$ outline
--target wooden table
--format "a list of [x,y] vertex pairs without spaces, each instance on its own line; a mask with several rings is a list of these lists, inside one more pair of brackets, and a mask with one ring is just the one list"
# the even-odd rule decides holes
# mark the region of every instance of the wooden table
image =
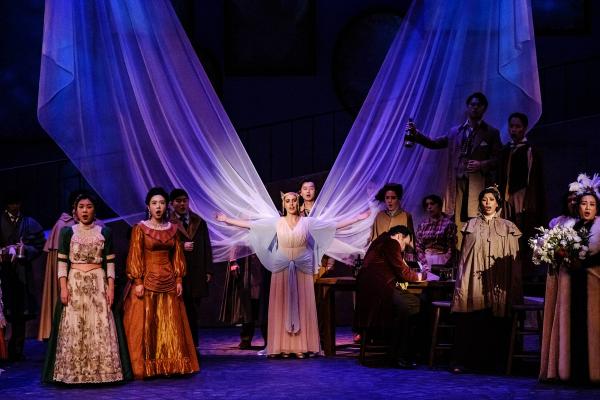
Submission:
[[[336,352],[336,330],[335,295],[335,291],[357,291],[356,278],[349,276],[343,276],[339,277],[327,277],[317,279],[316,283],[318,316],[321,322],[321,335],[323,346],[323,350],[326,356],[335,356]],[[431,289],[446,293],[454,287],[454,281],[424,281],[409,284],[408,291],[419,296],[425,289]]]
[[323,345],[323,350],[326,356],[335,356],[336,350],[335,346],[336,328],[335,305],[335,292],[339,290],[342,291],[356,291],[356,278],[352,276],[344,276],[340,277],[326,277],[317,279],[316,283],[317,297],[317,305],[318,317],[320,321],[321,331],[320,333]]

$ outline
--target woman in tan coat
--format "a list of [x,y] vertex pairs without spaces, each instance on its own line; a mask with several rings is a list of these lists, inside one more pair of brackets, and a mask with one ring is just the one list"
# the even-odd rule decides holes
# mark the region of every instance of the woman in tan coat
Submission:
[[480,215],[469,220],[462,228],[463,238],[459,260],[456,284],[451,307],[452,312],[457,314],[457,329],[453,372],[461,372],[467,363],[476,368],[503,367],[499,365],[506,357],[510,324],[509,313],[511,304],[522,303],[522,291],[521,268],[519,261],[519,238],[522,234],[513,222],[498,217],[502,201],[499,191],[494,186],[483,190],[479,195]]

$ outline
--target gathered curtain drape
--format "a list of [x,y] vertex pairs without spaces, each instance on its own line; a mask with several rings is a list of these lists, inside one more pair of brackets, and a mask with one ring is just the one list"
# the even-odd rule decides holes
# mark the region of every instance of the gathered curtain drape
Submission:
[[[279,215],[212,87],[168,0],[122,0],[88,1],[46,0],[38,108],[39,121],[105,202],[131,224],[143,218],[145,192],[152,186],[183,187],[189,192],[191,207],[208,222],[216,262],[249,254],[248,232],[216,222],[213,216],[218,210],[237,218],[260,219]],[[405,185],[404,207],[416,213],[422,195],[441,191],[446,178],[440,164],[448,153],[402,147],[404,124],[412,116],[423,130],[437,136],[462,120],[465,98],[471,91],[484,90],[491,102],[485,119],[500,127],[510,112],[518,110],[529,114],[533,126],[541,111],[530,3],[525,0],[490,0],[455,2],[428,0],[413,3],[318,198],[311,216],[328,220],[342,220],[365,210],[375,191],[386,181],[397,181]],[[335,258],[350,261],[349,255],[364,252],[373,216],[337,233],[329,252]]]
[[[420,129],[432,137],[442,136],[451,128],[466,121],[466,97],[476,91],[484,92],[490,102],[484,119],[501,130],[504,140],[508,140],[507,119],[512,112],[519,111],[529,115],[530,126],[534,126],[541,114],[541,102],[530,0],[494,0],[460,1],[424,0],[414,2],[406,15],[375,80],[311,212],[311,216],[319,218],[336,218],[340,213],[353,214],[364,208],[365,199],[372,199],[377,190],[389,181],[404,185],[403,207],[414,215],[417,224],[423,214],[421,199],[430,193],[443,196],[447,180],[449,150],[429,150],[417,145],[409,149],[403,146],[404,131],[409,118],[413,118]],[[348,255],[362,251],[370,233],[370,220],[338,233],[329,254],[340,260]]]

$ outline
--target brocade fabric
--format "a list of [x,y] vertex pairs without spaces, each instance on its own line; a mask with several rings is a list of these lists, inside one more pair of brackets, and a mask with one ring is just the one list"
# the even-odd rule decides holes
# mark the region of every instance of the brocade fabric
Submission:
[[123,376],[118,346],[114,317],[106,301],[106,292],[107,286],[105,272],[101,267],[87,272],[71,269],[68,278],[68,287],[71,298],[68,306],[63,308],[58,335],[58,343],[53,377],[54,381],[71,384],[88,383],[114,382],[123,380]]
[[[65,268],[69,298],[67,306],[58,301],[56,308],[43,370],[43,381],[48,383],[57,382],[72,384],[114,382],[130,379],[129,359],[123,351],[124,342],[120,322],[114,315],[106,299],[108,284],[106,270],[113,260],[111,230],[94,226],[86,230],[79,225],[71,227],[62,227],[60,234],[58,256]],[[74,268],[71,260],[86,261],[86,268],[90,264],[98,264],[97,268],[85,271]]]

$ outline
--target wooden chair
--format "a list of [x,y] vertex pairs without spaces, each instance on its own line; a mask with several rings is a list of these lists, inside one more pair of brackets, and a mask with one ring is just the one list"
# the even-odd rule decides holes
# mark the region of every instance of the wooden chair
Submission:
[[[517,342],[519,338],[522,345],[524,336],[533,335],[538,335],[541,347],[541,341],[543,322],[543,312],[544,306],[543,299],[539,299],[525,298],[530,301],[526,304],[514,305],[512,308],[513,312],[512,325],[508,357],[507,361],[506,374],[510,375],[512,371],[513,359],[540,361],[540,349],[533,351],[517,350]],[[536,326],[532,327],[525,326],[526,316],[527,312],[534,312],[536,317]]]
[[[450,311],[451,303],[450,301],[432,301],[433,313],[433,322],[431,336],[431,341],[429,358],[429,362],[428,364],[430,368],[434,366],[435,356],[437,351],[447,351],[452,349],[454,343],[448,342],[438,343],[438,334],[441,329],[453,332],[454,334],[455,325],[447,321],[447,317]],[[446,321],[442,316],[442,310],[446,314]]]
[[382,331],[373,327],[369,328],[363,328],[361,331],[361,336],[359,358],[359,362],[362,366],[367,364],[367,354],[378,354],[380,359],[385,357],[386,361],[392,361],[392,346],[388,341],[387,343]]

